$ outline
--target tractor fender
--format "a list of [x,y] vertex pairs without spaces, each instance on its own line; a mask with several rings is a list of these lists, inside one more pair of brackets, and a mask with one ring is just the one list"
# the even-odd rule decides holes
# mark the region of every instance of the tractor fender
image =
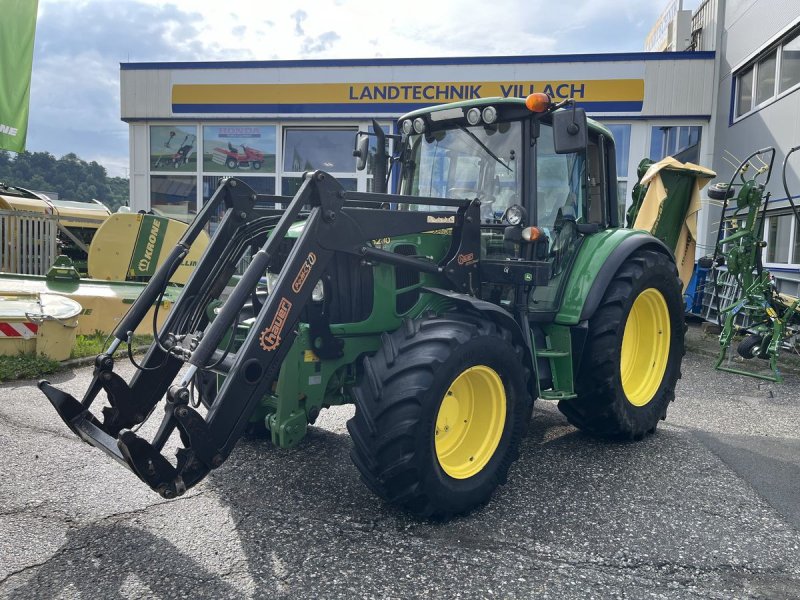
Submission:
[[[495,304],[467,295],[444,289],[431,287],[423,287],[424,291],[444,297],[462,307],[470,308],[492,320],[499,326],[504,328],[511,332],[515,342],[522,345],[527,351],[526,356],[532,357],[531,341],[529,332],[524,332],[520,325],[510,312]],[[531,361],[529,368],[533,366]]]
[[621,266],[635,251],[646,248],[660,252],[669,257],[671,261],[675,261],[672,251],[663,241],[647,233],[638,232],[642,234],[627,237],[618,244],[599,269],[583,304],[579,320],[584,321],[592,317],[597,309],[608,286]]

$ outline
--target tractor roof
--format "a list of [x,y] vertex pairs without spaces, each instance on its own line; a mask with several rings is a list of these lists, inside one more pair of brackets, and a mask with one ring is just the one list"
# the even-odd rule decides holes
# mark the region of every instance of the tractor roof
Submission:
[[[473,107],[480,107],[488,105],[507,104],[517,105],[523,107],[525,106],[525,98],[511,97],[507,98],[499,97],[484,98],[448,103],[420,109],[407,113],[399,117],[398,122],[410,118],[443,110],[462,107],[466,109]],[[590,128],[604,135],[613,139],[612,133],[602,124],[592,119],[586,119]],[[558,110],[569,110],[568,108]]]

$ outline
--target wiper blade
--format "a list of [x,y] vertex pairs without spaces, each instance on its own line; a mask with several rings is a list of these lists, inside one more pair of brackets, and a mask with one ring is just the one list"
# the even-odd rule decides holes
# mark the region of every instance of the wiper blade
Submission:
[[510,172],[513,170],[489,148],[472,132],[464,126],[459,124],[459,128],[466,133],[478,144],[495,160],[504,167]]

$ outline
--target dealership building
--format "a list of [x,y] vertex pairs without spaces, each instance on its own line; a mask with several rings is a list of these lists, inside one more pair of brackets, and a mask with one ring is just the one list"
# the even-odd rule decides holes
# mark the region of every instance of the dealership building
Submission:
[[[723,149],[743,158],[758,146],[777,145],[779,162],[787,148],[800,144],[800,95],[794,93],[800,84],[800,42],[795,40],[800,17],[800,6],[780,0],[705,0],[696,11],[683,11],[680,0],[671,1],[646,42],[651,52],[612,54],[448,58],[159,63],[121,63],[121,117],[130,127],[131,209],[154,210],[188,220],[210,196],[221,177],[236,175],[261,193],[294,194],[306,170],[321,169],[333,174],[349,189],[369,190],[372,174],[356,170],[352,152],[356,131],[368,129],[375,118],[385,129],[395,129],[397,116],[411,110],[444,102],[491,97],[527,96],[530,92],[545,92],[557,99],[571,97],[611,130],[616,141],[620,194],[630,202],[630,190],[636,180],[636,167],[642,158],[660,159],[668,155],[714,168],[725,178],[732,169],[720,159]],[[765,232],[771,244],[768,262],[780,277],[783,291],[797,293],[800,282],[800,235],[788,217],[788,203],[777,171],[769,184],[774,200]],[[698,254],[713,243],[719,216],[707,208],[700,215]],[[788,180],[800,194],[800,157]]]

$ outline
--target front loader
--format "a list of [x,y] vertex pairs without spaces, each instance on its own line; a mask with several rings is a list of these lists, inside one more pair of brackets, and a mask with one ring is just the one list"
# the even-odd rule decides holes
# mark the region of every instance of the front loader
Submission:
[[[440,518],[469,511],[487,501],[498,484],[504,483],[529,422],[534,398],[555,401],[571,423],[593,436],[641,440],[664,418],[680,372],[684,332],[681,285],[670,249],[650,234],[620,227],[613,137],[571,103],[554,104],[545,94],[534,94],[525,99],[492,98],[438,106],[410,113],[399,120],[399,134],[387,136],[375,125],[379,151],[371,163],[374,192],[347,192],[334,177],[320,171],[308,173],[294,198],[256,194],[236,178],[224,180],[116,330],[110,348],[96,359],[92,383],[80,401],[43,380],[39,386],[73,432],[121,463],[166,499],[182,494],[224,463],[247,427],[266,427],[275,446],[297,445],[323,408],[354,402],[357,411],[347,425],[353,441],[352,459],[366,484],[382,498],[417,515]],[[200,232],[220,211],[224,215],[210,243],[130,382],[115,373],[113,351],[127,342]],[[147,440],[134,432],[152,414],[162,418],[155,435]],[[355,147],[361,169],[368,163],[368,134],[360,134]],[[162,452],[177,430],[180,446],[173,460]],[[89,410],[102,391],[108,401],[99,414]],[[244,255],[252,257],[241,276],[233,277]],[[394,155],[384,155],[386,136],[394,141]],[[397,193],[384,193],[394,172]]]

